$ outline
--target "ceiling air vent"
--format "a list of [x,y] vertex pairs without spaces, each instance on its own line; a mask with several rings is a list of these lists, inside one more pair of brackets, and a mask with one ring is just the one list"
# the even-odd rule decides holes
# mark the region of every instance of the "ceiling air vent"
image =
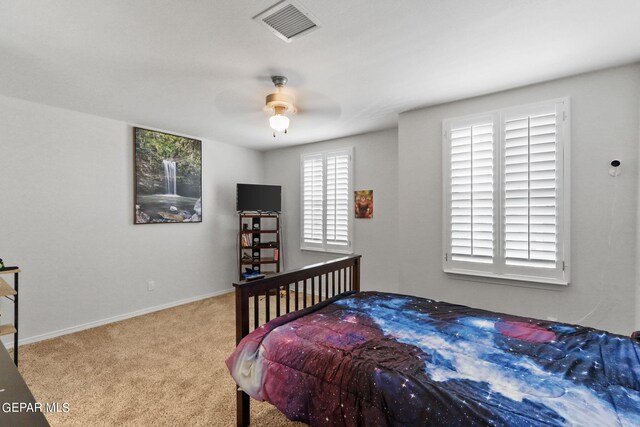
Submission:
[[290,42],[312,32],[320,27],[319,22],[311,13],[298,4],[290,0],[285,0],[276,4],[253,18],[256,21],[264,25],[275,35],[286,42]]

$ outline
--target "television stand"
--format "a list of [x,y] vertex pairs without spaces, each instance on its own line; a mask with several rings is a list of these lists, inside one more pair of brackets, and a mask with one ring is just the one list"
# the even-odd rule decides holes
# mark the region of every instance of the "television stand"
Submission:
[[239,217],[238,272],[239,280],[244,280],[245,269],[249,268],[256,273],[268,275],[280,272],[282,256],[281,245],[280,214],[276,212],[267,213],[263,212],[238,212]]

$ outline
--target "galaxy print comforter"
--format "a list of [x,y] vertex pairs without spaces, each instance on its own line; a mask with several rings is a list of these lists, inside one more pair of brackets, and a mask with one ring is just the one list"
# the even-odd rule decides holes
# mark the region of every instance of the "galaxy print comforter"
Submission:
[[313,425],[382,426],[492,425],[497,426],[577,425],[582,426],[640,426],[640,343],[627,338],[588,328],[500,314],[421,298],[374,292],[362,292],[329,300],[325,303],[275,319],[245,337],[227,361],[230,372],[240,387],[254,398],[272,403],[289,418]]

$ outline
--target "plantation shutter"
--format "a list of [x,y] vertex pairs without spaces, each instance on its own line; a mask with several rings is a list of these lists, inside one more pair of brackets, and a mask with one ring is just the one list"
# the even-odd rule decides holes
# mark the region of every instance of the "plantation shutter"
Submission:
[[352,206],[353,148],[343,150],[319,153],[301,156],[301,187],[302,191],[301,249],[346,253],[352,253]]
[[488,121],[462,126],[453,125],[448,134],[450,149],[449,215],[451,251],[451,261],[492,263],[494,251],[494,147],[493,121]]
[[555,105],[550,105],[534,114],[506,115],[504,125],[504,206],[503,210],[504,230],[504,249],[505,263],[509,265],[529,267],[556,268],[558,259],[558,199],[557,186],[558,176],[557,153],[557,119]]
[[310,155],[302,157],[302,164],[303,212],[303,225],[302,229],[303,239],[303,246],[312,247],[322,247],[323,243],[323,188],[324,184],[323,165],[323,155]]
[[350,153],[343,151],[341,152],[327,153],[326,158],[326,242],[327,246],[337,246],[343,249],[350,246],[349,231],[349,217],[351,213],[350,207]]
[[443,270],[449,273],[552,284],[567,285],[570,279],[569,180],[568,166],[570,143],[569,98],[555,100],[495,111],[477,115],[443,121],[443,161],[444,193]]

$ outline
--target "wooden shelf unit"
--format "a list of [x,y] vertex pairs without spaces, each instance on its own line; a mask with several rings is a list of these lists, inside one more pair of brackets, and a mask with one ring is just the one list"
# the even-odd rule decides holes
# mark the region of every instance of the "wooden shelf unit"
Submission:
[[261,258],[258,260],[243,260],[242,263],[244,265],[263,264],[274,264],[278,261],[271,258]]
[[[280,224],[280,213],[275,213],[239,212],[238,255],[238,274],[239,280],[243,280],[242,272],[245,273],[245,268],[250,267],[255,271],[267,275],[271,273],[279,273],[282,259]],[[261,268],[270,264],[272,269],[265,271]]]
[[1,276],[0,278],[0,297],[17,295],[15,294],[17,293],[14,288],[9,285]]
[[[0,298],[4,297],[12,301],[14,305],[14,317],[13,324],[0,324],[0,336],[9,335],[14,334],[14,346],[13,350],[14,362],[17,367],[18,363],[18,296],[19,274],[22,270],[18,269],[6,270],[0,270]],[[1,276],[14,274],[13,287]]]
[[17,333],[17,329],[11,324],[7,324],[3,325],[0,325],[0,336],[6,335],[13,334]]

